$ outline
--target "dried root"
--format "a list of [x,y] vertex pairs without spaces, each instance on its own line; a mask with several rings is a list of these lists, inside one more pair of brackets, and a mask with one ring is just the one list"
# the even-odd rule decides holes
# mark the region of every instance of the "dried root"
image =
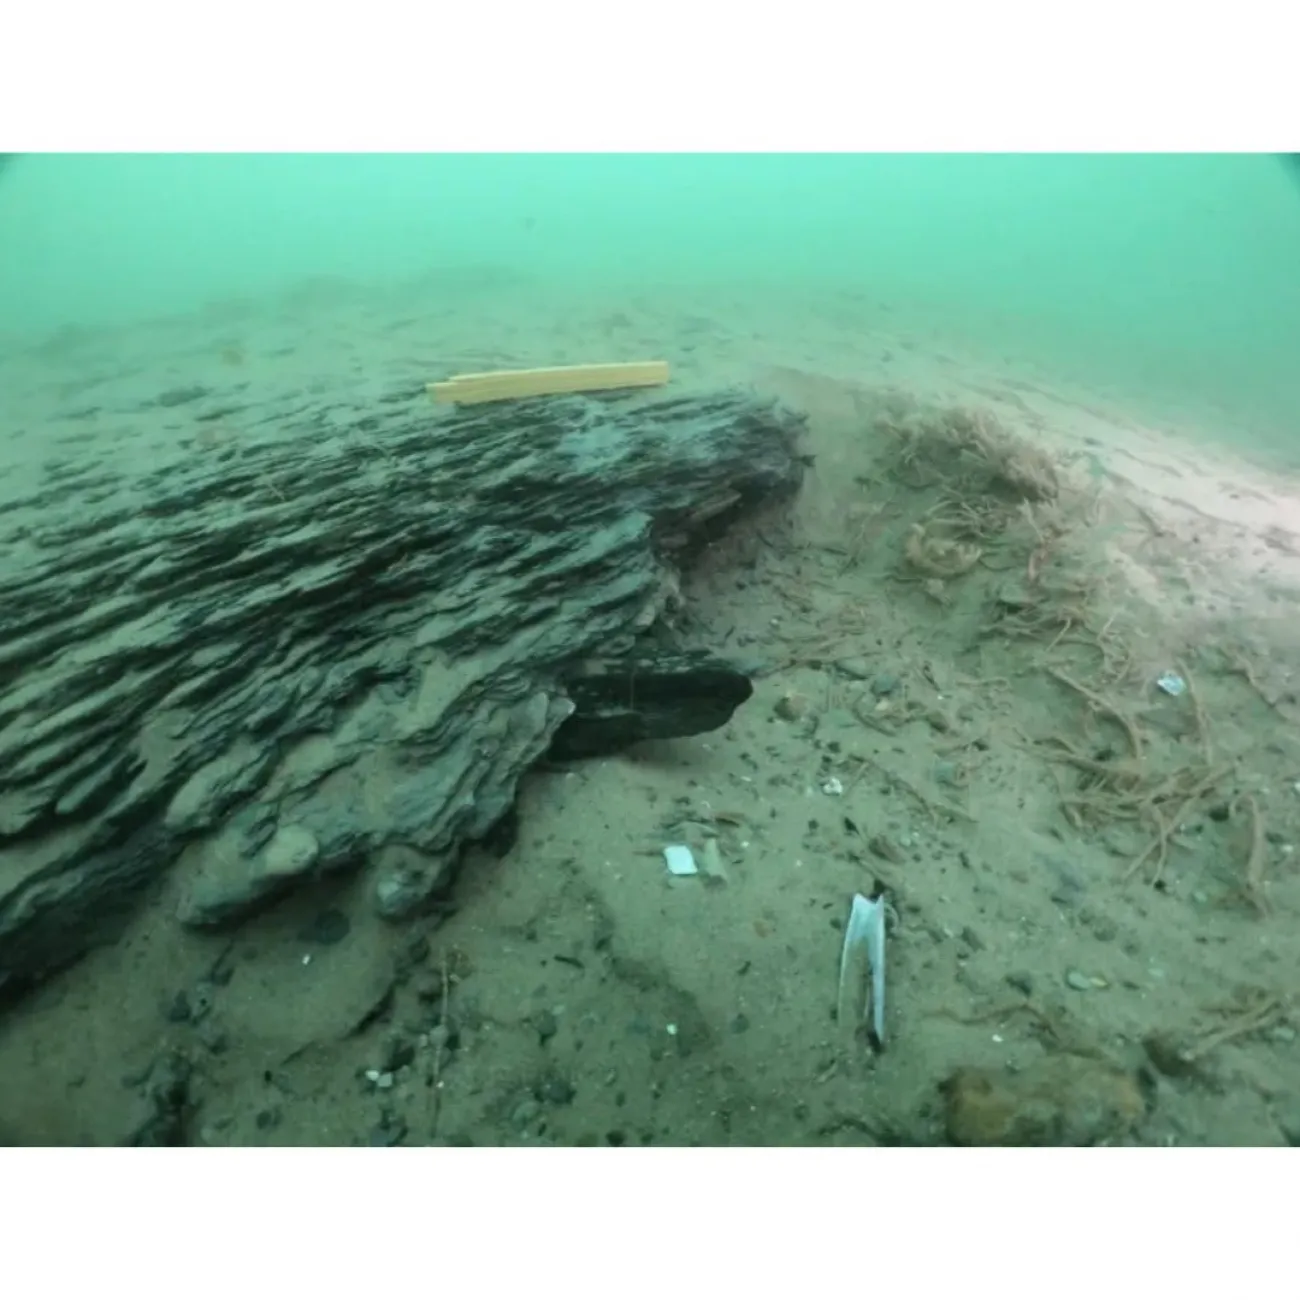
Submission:
[[1251,794],[1242,794],[1232,803],[1233,810],[1242,805],[1248,809],[1251,820],[1250,844],[1241,889],[1242,895],[1259,916],[1268,915],[1270,908],[1267,897],[1264,873],[1267,860],[1267,842],[1265,821],[1256,799]]

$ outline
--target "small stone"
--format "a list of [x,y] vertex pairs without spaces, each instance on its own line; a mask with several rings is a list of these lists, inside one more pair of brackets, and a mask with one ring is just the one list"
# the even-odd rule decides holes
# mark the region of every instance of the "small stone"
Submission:
[[844,659],[838,660],[836,666],[842,674],[854,680],[864,681],[869,679],[872,675],[871,667],[865,659],[858,657],[851,657]]
[[750,1026],[750,1022],[747,1016],[743,1013],[739,1013],[731,1020],[730,1027],[733,1033],[742,1033],[748,1030]]
[[1011,972],[1005,978],[1008,985],[1026,997],[1032,996],[1034,985],[1033,975],[1028,972]]
[[339,943],[349,934],[351,926],[348,917],[338,908],[330,908],[319,913],[298,931],[297,937],[301,942],[323,946],[329,946]]
[[374,1080],[375,1087],[381,1090],[391,1089],[394,1084],[394,1075],[389,1072],[380,1072]]
[[965,1146],[1081,1147],[1120,1141],[1133,1130],[1146,1114],[1146,1103],[1138,1076],[1098,1061],[1063,1055],[1047,1058],[1020,1070],[960,1069],[943,1084],[946,1128],[950,1142]]
[[559,1076],[551,1076],[543,1081],[540,1090],[540,1100],[555,1105],[567,1105],[571,1103],[577,1091],[567,1079]]
[[897,675],[887,672],[882,672],[875,675],[871,683],[871,691],[878,697],[890,696],[897,690],[900,683]]
[[176,993],[166,1009],[166,1018],[169,1022],[179,1024],[188,1022],[191,1018],[191,1009],[189,997],[186,991],[182,990]]
[[558,1021],[554,1013],[549,1010],[542,1010],[533,1017],[532,1024],[538,1035],[540,1043],[544,1045],[558,1032]]
[[779,719],[790,722],[798,721],[806,715],[810,706],[808,698],[799,692],[789,692],[782,696],[775,706],[774,712]]
[[1071,988],[1077,991],[1090,991],[1095,987],[1091,978],[1077,969],[1071,968],[1065,973],[1065,983]]
[[1297,1034],[1296,1030],[1288,1025],[1278,1025],[1269,1031],[1268,1037],[1275,1042],[1282,1043],[1292,1043],[1296,1040]]
[[220,1026],[210,1021],[205,1021],[197,1026],[196,1035],[205,1048],[214,1055],[222,1054],[229,1046],[229,1036]]
[[511,1122],[514,1127],[521,1129],[528,1127],[537,1120],[541,1113],[541,1106],[535,1099],[527,1098],[517,1105],[511,1115]]
[[378,1064],[381,1074],[391,1074],[412,1063],[414,1059],[414,1044],[401,1034],[393,1033],[386,1036],[382,1043]]
[[368,1137],[368,1145],[375,1147],[389,1147],[399,1145],[409,1131],[406,1122],[394,1112],[386,1108],[381,1116],[380,1122],[372,1128]]
[[961,932],[960,937],[963,943],[973,952],[981,952],[986,946],[983,941],[972,927],[968,925]]
[[869,840],[868,847],[878,858],[897,864],[906,862],[906,855],[902,847],[892,838],[883,834],[877,834]]
[[956,786],[960,784],[957,764],[949,760],[941,760],[935,764],[934,775],[937,783],[950,786]]

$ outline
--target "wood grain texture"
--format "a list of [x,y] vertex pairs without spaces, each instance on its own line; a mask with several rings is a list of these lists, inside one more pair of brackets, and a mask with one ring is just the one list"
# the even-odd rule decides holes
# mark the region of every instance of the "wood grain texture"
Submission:
[[[236,920],[303,880],[333,871],[369,871],[376,908],[394,919],[418,912],[447,879],[464,844],[486,837],[512,809],[519,777],[551,748],[588,754],[637,738],[720,726],[748,693],[747,679],[700,647],[662,651],[645,640],[675,588],[676,567],[704,538],[799,483],[801,416],[746,391],[530,399],[502,406],[430,407],[423,386],[369,386],[251,398],[240,418],[264,436],[240,446],[200,438],[188,451],[128,473],[114,441],[89,418],[75,457],[47,462],[0,493],[0,986],[22,987],[77,956],[154,881],[171,872],[183,923],[205,926]],[[203,413],[212,399],[201,389],[160,394],[155,403]],[[657,684],[627,710],[618,683],[634,672]]]

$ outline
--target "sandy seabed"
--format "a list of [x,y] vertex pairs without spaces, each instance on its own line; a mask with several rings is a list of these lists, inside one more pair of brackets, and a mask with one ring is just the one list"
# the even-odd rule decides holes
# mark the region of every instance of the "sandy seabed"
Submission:
[[[646,292],[566,297],[488,275],[480,284],[429,279],[379,292],[321,280],[273,302],[221,304],[194,316],[99,335],[74,332],[3,358],[11,484],[32,481],[75,428],[65,416],[89,367],[114,393],[138,397],[176,387],[317,384],[419,364],[431,380],[474,369],[665,357],[682,385],[749,384],[808,413],[810,470],[793,508],[722,541],[683,582],[682,636],[742,659],[756,674],[755,696],[723,731],[528,777],[520,794],[520,838],[504,858],[470,855],[445,917],[396,928],[372,916],[360,878],[296,895],[225,940],[182,931],[167,884],[144,902],[124,937],[53,979],[0,1020],[0,1125],[16,1143],[114,1144],[135,1139],[167,1068],[188,1063],[188,1139],[200,1144],[926,1144],[948,1142],[1275,1144],[1300,1141],[1300,1047],[1297,1043],[1300,763],[1293,674],[1300,578],[1300,495],[1210,426],[1192,432],[1011,356],[988,357],[864,293]],[[853,893],[881,887],[889,904],[887,1043],[882,1052],[834,1017],[842,930]],[[120,429],[119,455],[140,468],[243,436],[236,417],[200,432],[181,408]],[[668,875],[662,846],[716,839],[726,883]],[[383,1012],[357,1033],[355,1008],[389,988]]]

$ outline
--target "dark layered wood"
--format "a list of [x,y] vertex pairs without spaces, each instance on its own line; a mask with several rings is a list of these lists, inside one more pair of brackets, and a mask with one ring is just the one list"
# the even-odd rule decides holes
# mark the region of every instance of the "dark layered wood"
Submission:
[[[133,475],[92,423],[77,456],[0,490],[0,984],[22,985],[79,955],[148,884],[176,870],[181,921],[208,926],[234,920],[308,876],[363,867],[373,873],[376,905],[387,916],[407,916],[427,903],[465,843],[485,837],[513,806],[519,776],[542,756],[571,757],[723,725],[750,691],[744,674],[707,654],[651,650],[644,639],[676,591],[676,566],[723,526],[799,483],[801,417],[745,391],[679,396],[561,397],[444,411],[416,389],[288,396],[241,411],[241,425],[260,434],[233,446],[214,436]],[[162,406],[203,405],[200,391],[159,394]]]

